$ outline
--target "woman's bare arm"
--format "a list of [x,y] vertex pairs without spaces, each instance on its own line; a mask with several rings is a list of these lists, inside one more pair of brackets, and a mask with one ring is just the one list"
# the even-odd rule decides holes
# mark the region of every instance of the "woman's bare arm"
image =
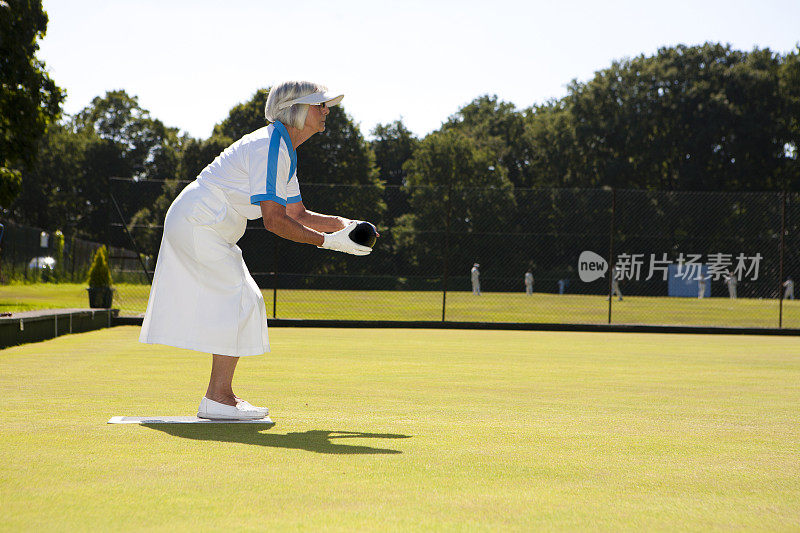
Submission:
[[[317,246],[322,246],[324,239],[323,234],[303,224],[287,214],[287,208],[280,204],[270,200],[260,202],[264,227],[271,232],[281,237],[295,242],[311,244]],[[330,231],[335,231],[345,226],[340,226]]]
[[296,203],[287,204],[286,209],[286,214],[304,226],[322,232],[333,232],[343,229],[349,222],[348,220],[338,216],[326,215],[307,210],[301,201]]

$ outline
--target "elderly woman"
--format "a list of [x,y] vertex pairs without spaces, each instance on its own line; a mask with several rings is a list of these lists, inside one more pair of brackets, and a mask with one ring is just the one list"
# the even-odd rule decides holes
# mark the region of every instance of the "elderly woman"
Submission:
[[242,237],[248,219],[262,218],[266,229],[285,239],[356,255],[368,255],[372,248],[357,245],[347,236],[359,221],[315,213],[304,208],[298,181],[296,149],[314,134],[324,131],[328,108],[339,103],[344,95],[330,95],[324,86],[308,82],[284,82],[270,90],[264,115],[271,124],[243,137],[227,148],[180,193],[168,210],[153,283],[139,341],[212,353],[212,369],[208,388],[200,403],[198,417],[213,419],[260,419],[268,415],[268,409],[254,406],[236,396],[232,389],[232,380],[239,357],[269,352],[266,314],[262,294],[246,268],[236,242]]

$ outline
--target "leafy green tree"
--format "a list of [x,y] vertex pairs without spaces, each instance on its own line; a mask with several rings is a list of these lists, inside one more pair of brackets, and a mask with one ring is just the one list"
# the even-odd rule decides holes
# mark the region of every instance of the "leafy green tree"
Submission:
[[[400,119],[388,124],[379,124],[370,132],[374,139],[369,143],[374,154],[379,178],[385,186],[384,195],[386,210],[382,227],[391,228],[402,223],[402,217],[411,210],[408,198],[408,191],[403,187],[406,183],[406,173],[402,166],[410,159],[413,152],[419,144],[419,140],[407,129]],[[398,275],[403,273],[396,270],[403,262],[397,261],[395,256],[379,255],[384,261],[380,267],[386,272],[393,272]],[[382,231],[381,245],[384,250],[397,248],[394,238],[394,233],[390,231]]]
[[785,129],[788,133],[786,145],[784,145],[783,162],[779,180],[783,190],[800,191],[800,44],[784,57],[780,67],[779,76],[780,93],[783,97],[784,108],[782,114]]
[[[525,124],[534,155],[532,162],[538,176],[553,175],[566,186],[701,191],[779,190],[791,183],[793,164],[792,96],[796,84],[790,56],[783,58],[769,50],[737,51],[718,43],[700,46],[663,48],[654,56],[617,61],[586,83],[571,83],[568,96],[556,104],[531,109]],[[615,247],[646,252],[656,236],[664,250],[685,251],[687,236],[704,235],[703,242],[690,241],[696,252],[725,250],[736,236],[774,226],[777,196],[761,204],[743,195],[732,205],[712,196],[676,194],[644,194],[639,191],[618,191],[616,197]],[[541,196],[526,204],[535,212],[548,213],[548,218],[535,225],[548,233],[582,234],[593,221],[607,221],[608,199],[598,191],[598,201],[585,201],[595,194],[583,191],[578,195],[548,204]],[[563,239],[547,248],[552,257],[569,257],[578,246]],[[517,227],[523,227],[521,211]]]
[[523,116],[512,103],[500,101],[496,95],[484,95],[475,99],[452,116],[442,125],[442,130],[457,130],[479,142],[480,146],[485,146],[496,154],[500,163],[507,169],[509,179],[517,186],[528,186],[530,180],[528,147],[525,142],[524,135],[525,128]]
[[[450,256],[454,264],[471,264],[476,258],[485,257],[491,261],[497,258],[496,236],[489,235],[513,218],[515,206],[513,185],[508,178],[506,169],[497,163],[497,155],[474,139],[459,132],[446,130],[427,135],[403,168],[407,173],[406,187],[410,195],[411,213],[401,218],[392,231],[398,253],[409,261],[408,267],[417,269],[418,274],[429,275],[441,272],[446,232],[451,236]],[[471,247],[460,247],[459,242],[471,238]]]
[[155,179],[176,176],[180,143],[176,129],[166,127],[160,120],[152,118],[147,110],[140,107],[137,96],[129,96],[124,90],[108,91],[105,96],[94,98],[91,104],[76,115],[75,120],[77,127],[92,128],[100,138],[113,144],[119,152],[119,163],[108,176],[129,177],[139,179]]
[[190,139],[186,139],[182,146],[182,152],[180,156],[180,169],[178,174],[180,179],[189,181],[194,180],[205,167],[209,164],[226,148],[233,143],[233,139],[224,135],[216,134],[204,140]]
[[401,187],[405,184],[406,176],[403,166],[420,142],[404,125],[401,120],[397,120],[392,123],[386,124],[379,124],[370,132],[374,139],[370,142],[375,158],[379,179],[386,185],[385,198],[387,209],[387,223],[392,226],[394,219],[407,212],[409,208],[407,196]]
[[257,90],[255,94],[246,102],[238,104],[230,110],[228,117],[214,127],[213,136],[222,136],[237,140],[243,136],[267,125],[265,114],[265,109],[266,103],[269,93],[269,88]]
[[563,100],[552,100],[544,104],[533,107],[525,111],[525,131],[523,136],[529,155],[526,185],[532,187],[552,187],[577,186],[581,181],[585,185],[594,185],[584,180],[580,170],[583,166],[580,161],[576,162],[575,158],[581,153],[576,147],[574,120]]
[[[11,208],[17,220],[46,228],[60,227],[69,235],[76,234],[94,240],[104,241],[109,237],[110,223],[119,221],[116,209],[109,199],[112,192],[125,217],[130,217],[143,205],[152,205],[159,194],[159,188],[150,186],[148,180],[174,179],[178,176],[183,139],[177,136],[177,131],[166,127],[138,105],[137,99],[121,91],[111,91],[104,98],[99,97],[72,119],[50,126],[38,145],[38,159],[23,175],[22,192]],[[112,177],[135,178],[131,183],[111,189],[109,182]]]
[[0,208],[9,208],[14,200],[19,194],[21,190],[22,180],[21,172],[20,171],[2,166],[0,166]]
[[759,190],[780,188],[776,179],[789,133],[782,118],[784,106],[779,80],[780,58],[768,50],[756,49],[748,53],[733,50],[728,46],[708,43],[702,46],[662,48],[654,57],[641,56],[616,62],[586,83],[572,82],[564,104],[574,122],[576,156],[571,171],[580,185],[696,190]]
[[35,57],[38,46],[37,40],[45,35],[48,19],[40,0],[8,0],[0,3],[0,206],[7,208],[20,191],[21,177],[19,170],[12,168],[21,165],[30,166],[35,159],[38,141],[44,133],[46,126],[60,115],[64,93],[47,74],[44,63]]
[[377,124],[370,134],[375,138],[370,144],[374,154],[379,173],[379,177],[387,186],[404,186],[405,177],[404,164],[411,156],[420,141],[405,126],[401,119],[388,124]]
[[86,157],[91,145],[101,143],[101,139],[91,130],[76,130],[71,123],[51,123],[38,144],[38,155],[34,164],[26,171],[21,193],[14,202],[11,212],[15,220],[42,228],[61,228],[68,235],[74,235],[76,231],[83,232],[93,212],[89,199],[95,196],[94,183],[87,174]]
[[[146,184],[147,180],[160,180],[175,179],[179,174],[183,138],[178,137],[177,129],[166,127],[160,120],[152,118],[147,110],[140,107],[137,96],[130,96],[124,90],[108,91],[104,97],[96,97],[89,106],[75,116],[76,131],[93,130],[101,142],[91,144],[85,162],[86,178],[93,183],[92,194],[89,200],[94,214],[86,231],[93,236],[105,235],[109,223],[118,219],[116,208],[108,199],[111,192],[125,217],[130,217],[143,205],[152,205],[160,193],[158,189]],[[124,193],[110,189],[108,180],[113,177],[132,178],[138,186],[128,187]]]

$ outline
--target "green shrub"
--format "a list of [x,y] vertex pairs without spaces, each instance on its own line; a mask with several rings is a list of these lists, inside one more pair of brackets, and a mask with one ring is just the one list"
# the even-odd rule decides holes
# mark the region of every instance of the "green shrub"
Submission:
[[4,161],[0,157],[0,206],[8,208],[21,191],[22,185],[22,174],[17,170],[11,169],[3,166]]
[[105,246],[101,246],[96,251],[89,271],[88,282],[90,288],[109,287],[112,285],[112,281],[111,274],[108,263],[107,250]]

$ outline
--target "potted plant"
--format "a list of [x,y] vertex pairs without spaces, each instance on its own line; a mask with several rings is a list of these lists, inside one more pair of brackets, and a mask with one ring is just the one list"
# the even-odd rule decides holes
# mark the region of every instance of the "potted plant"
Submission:
[[102,246],[95,252],[92,264],[89,271],[88,284],[89,304],[91,308],[110,308],[112,304],[113,294],[111,273],[108,265],[107,250],[105,246]]

